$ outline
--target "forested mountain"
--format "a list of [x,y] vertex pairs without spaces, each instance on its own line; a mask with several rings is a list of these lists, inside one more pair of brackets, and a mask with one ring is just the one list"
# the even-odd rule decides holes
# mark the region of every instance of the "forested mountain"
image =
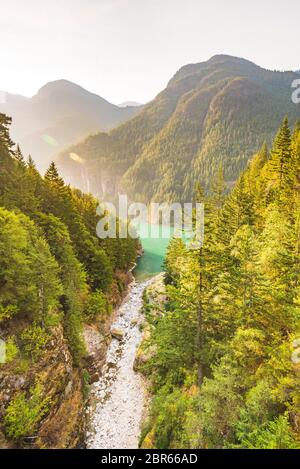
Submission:
[[29,442],[36,447],[71,447],[78,443],[81,436],[84,391],[88,383],[88,374],[86,370],[86,349],[83,337],[83,324],[97,320],[98,324],[107,321],[113,306],[117,303],[126,285],[126,272],[136,258],[137,241],[130,238],[100,240],[96,235],[96,226],[99,218],[96,214],[97,201],[93,197],[67,187],[52,162],[43,179],[38,173],[32,159],[25,161],[19,147],[15,149],[9,135],[10,118],[0,113],[0,338],[6,342],[6,362],[0,366],[0,447],[22,444],[24,437],[35,437]]
[[205,234],[203,248],[190,251],[181,239],[174,239],[170,244],[166,260],[166,302],[157,306],[147,294],[146,311],[150,327],[142,348],[147,360],[141,367],[152,381],[153,400],[149,421],[144,430],[141,443],[143,448],[300,448],[299,418],[300,414],[299,386],[300,380],[299,348],[300,330],[300,252],[299,247],[300,219],[300,122],[292,132],[285,118],[269,151],[266,145],[253,157],[230,194],[225,195],[222,169],[218,172],[206,197],[199,186],[195,198],[205,204]]
[[111,197],[119,191],[127,193],[132,199],[164,201],[177,200],[190,200],[193,192],[195,181],[201,181],[206,187],[220,164],[224,166],[224,175],[226,182],[231,183],[236,180],[252,154],[265,142],[269,144],[284,114],[288,115],[292,124],[300,114],[299,107],[291,102],[291,83],[298,75],[294,72],[279,72],[266,70],[246,60],[229,56],[218,55],[205,62],[185,66],[180,69],[170,81],[167,87],[134,118],[108,133],[100,133],[86,139],[83,143],[71,147],[60,156],[58,164],[66,179],[76,186],[102,196]]
[[13,139],[20,144],[24,154],[31,154],[40,170],[45,170],[53,157],[70,144],[76,143],[93,133],[101,131],[106,131],[134,116],[140,110],[134,106],[128,106],[124,108],[114,105],[97,95],[89,92],[80,86],[66,80],[58,80],[48,83],[42,87],[34,97],[28,98],[18,95],[12,95],[8,93],[1,93],[4,98],[0,104],[0,110],[13,118],[11,133]]

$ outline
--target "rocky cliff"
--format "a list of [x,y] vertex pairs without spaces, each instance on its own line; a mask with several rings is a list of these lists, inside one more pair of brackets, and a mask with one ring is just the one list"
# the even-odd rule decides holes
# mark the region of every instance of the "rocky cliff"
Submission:
[[[52,337],[41,359],[35,363],[20,361],[18,367],[11,368],[9,363],[0,370],[0,419],[2,423],[7,404],[17,403],[19,397],[23,396],[28,405],[27,411],[29,411],[34,387],[39,384],[41,390],[38,397],[40,403],[47,401],[47,412],[45,417],[32,426],[32,434],[25,438],[21,438],[16,441],[5,435],[5,428],[1,424],[0,431],[0,446],[8,448],[15,447],[53,448],[66,448],[75,447],[80,444],[84,422],[83,415],[83,406],[84,402],[83,391],[83,383],[80,370],[73,367],[72,358],[63,335],[61,326],[53,329]],[[32,404],[31,409],[33,414],[32,420],[36,412]],[[18,412],[17,404],[14,412]],[[17,418],[22,419],[21,413]]]

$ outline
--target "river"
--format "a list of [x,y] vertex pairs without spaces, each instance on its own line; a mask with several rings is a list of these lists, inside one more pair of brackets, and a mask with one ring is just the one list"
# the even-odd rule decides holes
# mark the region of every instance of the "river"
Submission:
[[144,223],[145,224],[141,224],[140,229],[138,230],[143,247],[144,252],[143,256],[138,259],[137,266],[134,273],[137,280],[141,281],[157,274],[163,270],[163,263],[165,255],[172,233],[172,228],[166,226],[164,227],[157,225],[152,225]]
[[86,448],[114,449],[118,448],[129,449],[138,448],[140,429],[145,403],[145,384],[141,375],[133,371],[133,365],[137,348],[142,338],[141,325],[143,318],[141,312],[143,291],[152,280],[148,280],[132,284],[128,295],[123,302],[118,312],[113,327],[122,329],[125,334],[122,341],[113,338],[108,349],[107,356],[102,375],[98,382],[94,383],[91,388],[91,405],[88,410],[90,415],[89,430],[86,435]]
[[142,313],[143,292],[150,283],[155,275],[162,271],[163,260],[169,239],[154,239],[150,236],[142,239],[144,254],[138,261],[135,271],[135,280],[131,285],[127,296],[123,301],[116,315],[115,321],[111,328],[120,328],[125,334],[121,341],[115,338],[112,339],[107,352],[107,356],[102,375],[98,381],[91,386],[90,397],[90,405],[87,410],[88,416],[88,430],[86,434],[86,447],[92,449],[134,449],[138,447],[142,418],[145,410],[146,386],[142,376],[133,370],[133,366],[137,349],[142,339],[141,325],[144,320]]

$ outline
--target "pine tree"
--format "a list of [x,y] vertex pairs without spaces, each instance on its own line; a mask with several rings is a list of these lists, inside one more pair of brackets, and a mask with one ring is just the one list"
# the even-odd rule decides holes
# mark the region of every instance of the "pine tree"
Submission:
[[293,176],[292,160],[291,149],[291,134],[289,126],[288,117],[285,117],[277,135],[275,139],[273,147],[271,153],[271,166],[274,180],[278,183],[279,192],[284,191],[290,187]]
[[210,192],[211,194],[211,200],[216,210],[216,215],[218,214],[224,203],[225,197],[226,185],[224,179],[224,174],[223,170],[222,165],[220,165],[216,174],[212,181]]
[[221,215],[218,230],[218,234],[219,238],[225,245],[229,244],[231,238],[238,230],[242,225],[247,224],[252,225],[254,221],[254,197],[249,191],[247,185],[247,173],[244,173],[240,178],[233,190],[226,200]]
[[15,152],[14,155],[15,160],[19,163],[20,167],[24,168],[26,167],[26,163],[23,155],[19,145],[18,144]]
[[51,162],[51,163],[47,171],[46,172],[44,177],[46,181],[50,182],[50,184],[58,188],[59,189],[63,189],[65,186],[63,179],[60,177],[56,166],[54,162]]
[[9,131],[9,127],[11,124],[12,120],[4,114],[0,114],[0,158],[6,157],[13,156],[13,148],[14,144],[11,139],[10,136]]
[[28,169],[36,171],[36,166],[34,161],[32,157],[30,156],[32,155],[28,155],[27,164]]
[[[300,153],[300,136],[297,124],[291,138],[286,118],[274,141],[271,159],[266,144],[261,148],[222,205],[222,191],[217,189],[222,186],[217,177],[208,196],[198,187],[196,201],[205,203],[205,237],[202,249],[181,253],[172,242],[167,257],[167,280],[176,278],[167,288],[167,304],[160,320],[156,315],[151,344],[155,350],[150,374],[155,375],[155,396],[149,436],[154,445],[160,444],[163,432],[161,425],[168,428],[168,436],[165,440],[168,447],[177,447],[179,441],[192,448],[290,448],[299,447],[297,419],[299,412],[299,386],[298,365],[291,360],[293,339],[299,337],[300,245]],[[164,405],[172,392],[172,415],[181,416],[169,423],[170,408]],[[187,400],[187,396],[193,396],[192,402]]]
[[[270,159],[270,155],[268,147],[266,143],[267,142],[265,142],[257,153],[250,162],[249,164],[251,176],[257,177],[260,175],[260,171],[264,166],[269,159]],[[251,173],[255,173],[254,175]]]

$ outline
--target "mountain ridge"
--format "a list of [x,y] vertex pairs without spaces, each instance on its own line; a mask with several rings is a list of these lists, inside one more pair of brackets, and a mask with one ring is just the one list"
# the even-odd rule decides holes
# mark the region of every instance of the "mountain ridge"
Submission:
[[55,155],[69,145],[80,141],[90,134],[103,130],[107,131],[125,121],[139,112],[140,108],[134,107],[121,108],[111,103],[103,98],[68,80],[62,79],[49,82],[42,86],[35,95],[30,98],[3,92],[4,98],[0,104],[0,110],[13,118],[12,133],[13,140],[19,143],[24,153],[32,156],[40,170],[44,171]]
[[[108,133],[99,133],[68,149],[59,156],[58,163],[62,173],[68,181],[84,190],[88,190],[101,198],[112,198],[120,192],[127,193],[131,199],[145,201],[188,201],[192,199],[195,182],[199,181],[206,187],[222,163],[226,180],[230,184],[236,180],[249,159],[264,142],[271,143],[273,135],[286,113],[293,124],[300,116],[300,108],[291,102],[291,83],[297,76],[295,72],[282,72],[266,70],[245,59],[218,54],[207,61],[181,67],[170,80],[166,88],[157,95],[155,99],[146,105],[138,115]],[[80,162],[70,159],[70,153],[79,154]]]

